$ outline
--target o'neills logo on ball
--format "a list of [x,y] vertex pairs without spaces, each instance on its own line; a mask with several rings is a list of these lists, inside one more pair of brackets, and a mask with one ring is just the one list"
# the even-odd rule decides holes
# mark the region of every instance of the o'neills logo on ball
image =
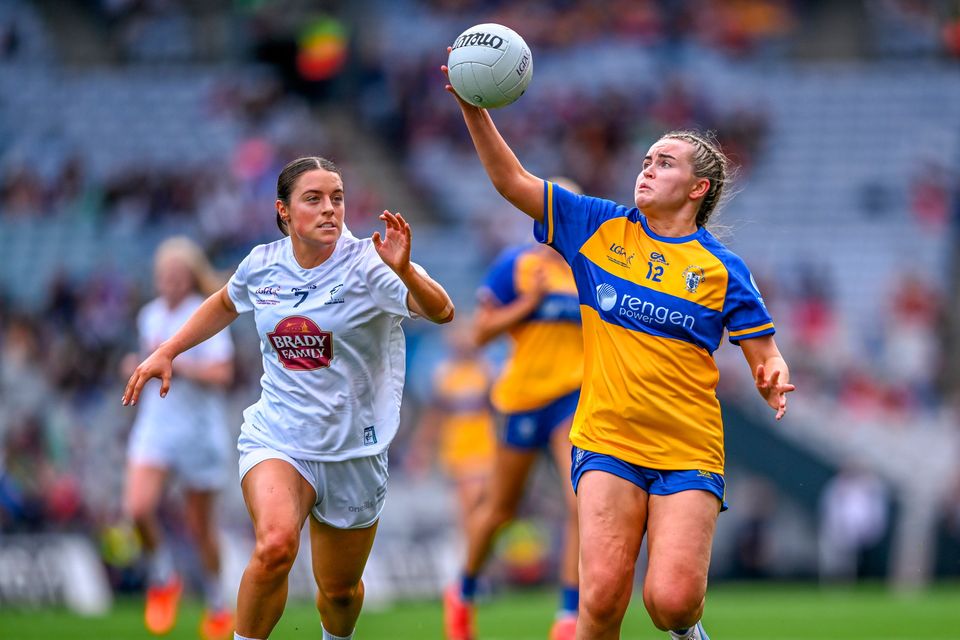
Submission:
[[458,37],[452,47],[452,49],[456,49],[466,46],[484,46],[496,49],[501,49],[504,43],[504,39],[496,35],[480,32],[463,34]]
[[308,371],[328,367],[333,356],[332,332],[321,331],[315,322],[303,316],[291,316],[280,321],[273,332],[268,332],[267,336],[277,353],[280,361],[284,368],[296,371]]

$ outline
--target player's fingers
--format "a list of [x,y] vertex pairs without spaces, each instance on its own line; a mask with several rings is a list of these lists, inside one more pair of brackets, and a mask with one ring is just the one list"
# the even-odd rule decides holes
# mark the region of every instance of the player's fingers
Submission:
[[160,397],[162,398],[166,396],[169,390],[170,386],[171,376],[169,371],[165,371],[162,376],[161,380]]
[[138,372],[136,382],[134,387],[133,392],[131,399],[131,404],[136,405],[138,401],[142,389],[149,377],[142,374]]
[[765,369],[763,364],[758,364],[755,373],[755,383],[758,389],[763,389],[766,384],[765,373]]
[[782,371],[778,369],[773,372],[768,382],[771,387],[777,387],[779,383],[779,378]]
[[796,387],[790,383],[784,383],[779,386],[779,391],[784,394],[795,391]]
[[135,372],[129,378],[124,390],[122,397],[122,405],[125,406],[129,404],[132,394],[137,374]]
[[782,419],[786,412],[787,401],[785,395],[781,394],[779,397],[779,406],[776,415],[776,420]]
[[381,217],[386,223],[388,227],[391,227],[396,229],[399,228],[399,224],[395,215],[391,212],[385,209]]
[[382,239],[379,231],[375,231],[372,236],[372,240],[376,249],[383,245],[382,244]]
[[412,234],[410,225],[403,217],[399,212],[396,215],[398,221],[401,229],[407,237],[411,237]]

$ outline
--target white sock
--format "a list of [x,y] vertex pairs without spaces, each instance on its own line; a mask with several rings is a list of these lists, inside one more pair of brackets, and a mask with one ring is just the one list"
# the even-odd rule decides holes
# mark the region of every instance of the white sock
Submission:
[[325,629],[321,622],[322,636],[322,640],[352,640],[354,633],[355,632],[351,632],[348,636],[337,636],[330,633]]
[[681,632],[682,631],[670,631],[669,633],[672,640],[697,640],[702,637],[698,631],[700,624],[698,620],[698,623]]
[[238,633],[234,632],[234,640],[257,640],[257,639],[245,637],[238,634]]
[[164,544],[160,544],[153,552],[148,554],[147,560],[148,570],[148,583],[152,585],[162,585],[167,583],[174,575],[174,562],[173,555],[169,547]]
[[211,611],[216,612],[223,611],[226,607],[224,592],[219,574],[205,573],[203,583],[204,595],[207,608]]

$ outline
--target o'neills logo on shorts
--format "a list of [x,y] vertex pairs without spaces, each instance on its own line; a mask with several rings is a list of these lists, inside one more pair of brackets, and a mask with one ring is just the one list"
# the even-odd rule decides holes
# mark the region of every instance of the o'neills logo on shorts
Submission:
[[282,319],[276,326],[274,331],[266,334],[275,349],[284,368],[296,371],[307,371],[329,367],[333,356],[332,333],[321,330],[315,322],[303,316],[293,316]]

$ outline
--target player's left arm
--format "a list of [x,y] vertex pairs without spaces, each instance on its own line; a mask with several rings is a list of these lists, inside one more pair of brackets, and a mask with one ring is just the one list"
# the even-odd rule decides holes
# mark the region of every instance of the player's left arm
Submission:
[[472,324],[472,335],[474,342],[477,346],[483,346],[498,336],[506,332],[525,320],[536,311],[547,293],[547,280],[542,267],[535,272],[530,289],[505,304],[499,304],[494,295],[488,291],[480,299]]
[[744,339],[739,342],[744,355],[753,374],[756,387],[759,393],[776,412],[776,419],[780,420],[786,412],[787,399],[786,394],[795,390],[795,386],[789,382],[790,376],[789,369],[777,346],[773,334],[759,337]]
[[174,361],[173,368],[174,373],[184,378],[189,379],[200,384],[218,387],[227,387],[232,383],[234,376],[234,364],[232,359],[218,361],[193,362],[189,361]]
[[378,230],[372,237],[375,249],[384,263],[392,269],[408,289],[407,306],[414,313],[439,324],[450,322],[454,316],[454,305],[446,291],[422,269],[418,269],[410,260],[411,232],[410,226],[400,214],[394,214],[386,210],[379,217],[387,225],[383,238]]

